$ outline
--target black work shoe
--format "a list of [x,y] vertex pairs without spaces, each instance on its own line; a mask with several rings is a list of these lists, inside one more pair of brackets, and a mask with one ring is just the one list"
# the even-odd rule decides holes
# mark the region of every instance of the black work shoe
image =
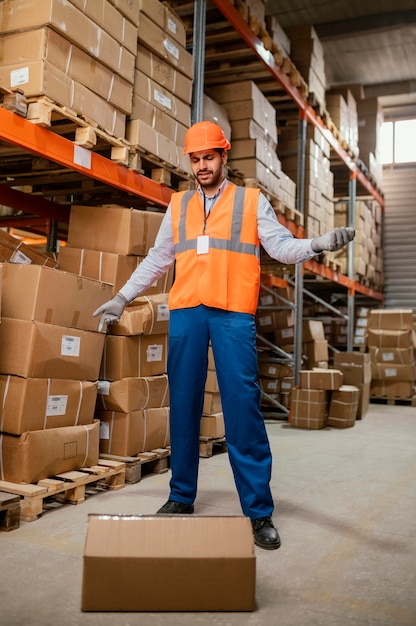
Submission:
[[181,514],[179,515],[188,514],[194,514],[194,504],[187,504],[175,501],[169,499],[157,512],[156,515],[163,514],[169,515],[174,514]]
[[279,548],[281,544],[280,538],[276,528],[275,528],[271,517],[264,517],[252,520],[251,519],[255,544],[264,549],[274,550]]

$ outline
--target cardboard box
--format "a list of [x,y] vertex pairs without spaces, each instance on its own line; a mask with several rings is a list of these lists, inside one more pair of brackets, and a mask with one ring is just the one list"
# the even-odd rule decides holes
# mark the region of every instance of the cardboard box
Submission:
[[157,0],[135,0],[138,2],[140,9],[140,18],[143,19],[143,14],[151,19],[156,24],[160,26],[167,34],[178,42],[182,47],[186,47],[186,34],[185,25],[169,6]]
[[[113,285],[112,296],[114,296],[130,277],[133,272],[142,261],[144,257],[133,255],[127,255],[88,249],[81,249],[65,246],[60,248],[58,259],[58,267],[59,269],[102,282]],[[146,291],[143,295],[151,295],[169,292],[173,283],[174,265],[164,275],[160,277],[156,283]]]
[[116,455],[127,456],[133,456],[159,448],[164,448],[170,444],[169,433],[169,421],[170,411],[169,407],[146,409],[142,411],[133,411],[128,413],[113,411],[97,411],[96,416],[100,421],[100,452]]
[[328,425],[338,428],[344,428],[351,427],[355,425],[356,418],[359,400],[359,389],[356,387],[348,385],[342,385],[339,389],[332,392],[329,408],[328,417]]
[[219,392],[219,386],[216,371],[214,370],[208,370],[207,375],[205,386],[205,391],[215,393]]
[[210,415],[218,413],[222,411],[222,406],[220,394],[219,392],[207,392],[207,390],[204,394],[203,414]]
[[329,360],[328,344],[328,340],[317,340],[315,341],[306,342],[302,344],[302,349],[304,354],[306,358],[306,365],[310,368],[318,365],[318,363]]
[[298,428],[313,429],[319,429],[324,428],[327,424],[328,408],[328,392],[324,390],[317,390],[293,388],[292,393],[289,418],[289,423],[293,426]]
[[78,248],[85,248],[118,254],[145,256],[153,245],[164,215],[165,214],[153,211],[130,209],[122,207],[106,207],[80,206],[72,205],[71,210],[68,231],[68,246]]
[[168,293],[152,295],[135,299],[134,302],[126,307],[123,312],[118,323],[109,325],[108,332],[113,335],[121,335],[125,336],[140,335],[159,335],[168,333],[169,322]]
[[415,345],[415,336],[414,331],[407,329],[399,330],[373,329],[369,328],[367,336],[367,346],[371,349],[372,347],[385,348],[407,348]]
[[135,70],[135,74],[134,93],[151,104],[182,124],[189,127],[191,118],[190,119],[191,110],[190,105],[186,103],[175,95],[170,91],[139,70]]
[[403,399],[412,398],[415,393],[415,386],[413,381],[394,381],[387,379],[383,380],[371,380],[371,396],[386,398],[399,398]]
[[365,417],[369,407],[371,375],[371,362],[369,353],[357,352],[340,352],[334,354],[334,367],[342,371],[343,375],[343,384],[355,386],[359,389],[359,399],[356,419],[361,419]]
[[35,378],[28,378],[0,375],[0,396],[2,400],[2,406],[0,406],[0,432],[5,432],[11,434],[20,435],[27,431],[89,424],[93,423],[98,387],[97,382],[59,379]]
[[397,381],[416,381],[416,369],[414,363],[409,365],[387,364],[372,362],[372,379],[383,380],[385,379]]
[[375,309],[370,311],[369,324],[369,328],[374,329],[397,330],[404,329],[409,330],[413,329],[414,322],[413,309]]
[[[40,28],[32,30],[3,35],[0,39],[2,50],[2,74],[13,72],[16,80],[20,74],[20,83],[27,96],[36,95],[41,91],[46,91],[45,95],[51,95],[45,87],[40,88],[27,68],[34,66],[29,64],[47,62],[69,78],[86,87],[125,114],[131,113],[133,89],[132,81],[128,81],[95,58],[50,28]],[[73,109],[76,102],[62,101],[60,97],[56,98],[56,102],[70,105]],[[10,76],[9,85],[14,81]],[[45,76],[45,85],[48,80]]]
[[371,361],[376,363],[391,364],[413,364],[415,361],[415,351],[414,347],[402,348],[390,348],[376,347],[372,346],[369,350],[369,356],[371,357]]
[[243,517],[172,516],[145,516],[141,517],[97,515],[89,517],[83,560],[82,611],[252,611],[255,607],[255,553],[250,519]]
[[11,263],[20,264],[33,264],[46,266],[55,268],[57,265],[57,261],[45,254],[39,252],[31,246],[24,243],[19,239],[0,229],[0,262],[6,261]]
[[[192,102],[192,80],[188,78],[178,71],[170,64],[164,61],[157,55],[141,45],[138,44],[135,68],[143,74],[150,78],[169,92],[190,106]],[[140,93],[136,87],[136,93]]]
[[127,20],[121,11],[116,8],[107,0],[71,0],[71,2],[87,15],[92,21],[98,25],[116,40],[134,54],[136,54],[137,46],[137,27]]
[[121,378],[154,376],[166,373],[167,366],[168,339],[167,334],[145,336],[147,335],[123,336],[107,335],[105,339],[105,347],[99,377],[100,379],[112,381],[121,380]]
[[225,437],[225,430],[224,417],[222,412],[221,412],[210,415],[204,415],[201,417],[200,428],[200,436],[210,438],[221,438]]
[[138,27],[138,41],[143,45],[174,67],[188,78],[193,79],[194,69],[193,56],[179,43],[172,37],[165,32],[161,27],[141,12]]
[[103,380],[98,381],[97,408],[102,410],[119,411],[126,413],[151,408],[157,408],[169,406],[169,391],[167,375],[162,374],[158,376],[138,377],[130,377],[112,382]]
[[27,432],[19,436],[3,434],[1,438],[1,450],[0,479],[14,483],[30,484],[61,473],[97,465],[99,457],[99,423],[96,419],[93,424],[77,426],[72,426]]
[[112,298],[112,289],[110,285],[87,278],[82,278],[62,270],[34,265],[5,264],[3,270],[3,315],[9,318],[33,321],[90,331],[97,331],[99,318],[92,316],[93,311]]
[[343,382],[343,375],[341,371],[336,369],[325,369],[315,368],[312,370],[300,370],[299,374],[300,376],[300,387],[306,389],[336,390],[340,388]]
[[302,324],[302,341],[306,343],[312,341],[325,341],[326,339],[324,329],[324,323],[320,320],[304,320]]
[[138,95],[134,93],[133,97],[132,112],[126,127],[126,137],[131,143],[135,145],[140,143],[142,132],[142,125],[137,123],[139,121],[143,123],[145,129],[147,125],[154,131],[156,131],[156,136],[159,134],[173,142],[177,145],[178,151],[182,152],[185,141],[185,135],[189,127],[180,123],[162,110]]
[[49,324],[7,318],[3,317],[0,326],[0,373],[21,376],[27,378],[52,378],[94,381],[98,379],[100,366],[104,345],[105,334]]
[[16,31],[34,29],[38,27],[49,26],[92,56],[100,61],[132,83],[133,79],[135,54],[125,48],[99,26],[82,11],[66,0],[38,0],[35,9],[32,0],[7,0],[0,3],[0,22],[3,26],[3,32],[7,29],[8,34]]

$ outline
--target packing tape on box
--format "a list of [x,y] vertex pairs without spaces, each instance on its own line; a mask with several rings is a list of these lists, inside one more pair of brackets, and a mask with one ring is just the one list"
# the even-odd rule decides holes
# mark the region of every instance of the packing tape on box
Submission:
[[9,390],[10,382],[11,377],[8,374],[7,378],[4,391],[3,398],[2,407],[2,411],[0,423],[0,432],[4,431],[3,430],[4,418],[4,412],[7,395]]
[[3,435],[0,431],[0,479],[3,480],[4,480],[4,475],[3,456],[3,451],[2,453],[3,447]]

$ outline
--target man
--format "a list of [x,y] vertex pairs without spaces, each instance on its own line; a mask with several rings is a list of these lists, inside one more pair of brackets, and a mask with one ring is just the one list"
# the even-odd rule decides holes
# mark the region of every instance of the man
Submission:
[[169,295],[170,322],[167,372],[170,386],[171,475],[169,500],[159,509],[158,514],[193,514],[196,495],[199,459],[199,432],[208,362],[208,346],[211,341],[221,396],[229,458],[244,515],[251,519],[255,544],[266,549],[278,549],[280,538],[272,520],[273,502],[270,485],[272,459],[263,416],[260,410],[255,318],[260,284],[260,244],[276,260],[289,264],[301,262],[325,250],[338,250],[354,238],[354,229],[340,228],[313,239],[297,239],[278,221],[271,205],[259,190],[235,186],[223,174],[230,145],[219,125],[205,121],[193,125],[186,133],[184,153],[189,155],[192,170],[198,184],[197,190],[173,194],[153,247],[116,296],[95,311],[94,315],[102,315],[100,326],[118,321],[126,304],[144,292],[176,261],[176,277]]

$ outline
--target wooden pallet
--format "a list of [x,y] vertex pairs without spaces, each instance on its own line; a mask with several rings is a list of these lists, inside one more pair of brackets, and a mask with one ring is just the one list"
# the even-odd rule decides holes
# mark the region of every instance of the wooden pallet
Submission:
[[208,458],[212,456],[216,452],[226,452],[227,450],[226,441],[225,437],[217,438],[200,437],[199,450],[199,456],[204,458]]
[[18,484],[0,480],[0,490],[21,497],[20,504],[21,512],[20,519],[24,521],[35,521],[44,512],[47,499],[52,498],[57,502],[61,502],[73,504],[80,504],[85,501],[87,484],[98,489],[119,490],[125,486],[125,464],[100,458],[98,465],[62,473],[41,480],[34,484]]
[[416,395],[409,398],[394,397],[388,396],[370,396],[370,403],[380,403],[395,406],[405,405],[408,406],[416,407]]
[[124,462],[126,467],[125,482],[128,484],[135,484],[139,482],[145,474],[161,474],[167,472],[169,468],[170,448],[159,448],[151,451],[140,453],[136,456],[123,456],[101,453],[102,459]]
[[20,502],[20,497],[0,491],[0,531],[10,531],[19,528],[21,511]]

